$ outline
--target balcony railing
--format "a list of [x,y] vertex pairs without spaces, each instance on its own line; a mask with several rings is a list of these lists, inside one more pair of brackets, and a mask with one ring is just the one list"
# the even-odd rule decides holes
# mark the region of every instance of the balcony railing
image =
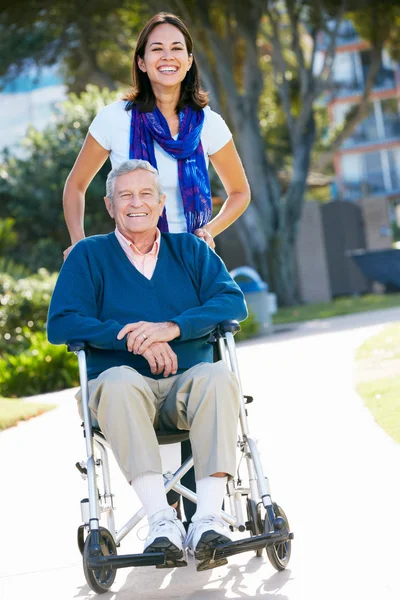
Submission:
[[366,181],[347,183],[345,182],[342,187],[341,199],[345,200],[354,201],[360,198],[375,195],[383,195],[400,193],[400,177],[398,172],[390,170],[391,182],[391,189],[387,189],[380,178],[379,176],[375,182]]
[[393,115],[384,116],[384,135],[379,135],[374,116],[370,117],[359,124],[351,136],[350,136],[342,143],[342,148],[350,148],[363,145],[384,143],[390,140],[395,140],[400,139],[400,118]]

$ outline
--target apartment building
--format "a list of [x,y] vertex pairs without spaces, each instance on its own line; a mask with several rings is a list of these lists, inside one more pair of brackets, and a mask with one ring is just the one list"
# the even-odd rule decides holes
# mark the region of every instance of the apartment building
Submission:
[[[378,74],[369,102],[369,114],[357,127],[335,155],[334,163],[337,180],[338,195],[343,199],[353,201],[365,196],[384,195],[396,202],[400,197],[400,76],[399,65],[393,62],[385,50],[382,57],[382,66]],[[329,119],[333,127],[340,125],[349,109],[360,100],[370,65],[371,59],[371,51],[368,43],[359,38],[352,24],[346,20],[341,26],[337,42],[337,52],[333,68],[333,79],[335,88],[328,100]]]

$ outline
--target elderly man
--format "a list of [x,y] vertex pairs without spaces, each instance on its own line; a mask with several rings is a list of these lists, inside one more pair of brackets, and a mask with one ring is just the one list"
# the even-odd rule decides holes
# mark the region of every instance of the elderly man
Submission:
[[[235,376],[222,361],[214,363],[208,337],[217,324],[226,319],[245,319],[247,312],[242,293],[229,275],[223,263],[204,241],[189,234],[160,234],[157,224],[165,203],[157,171],[145,160],[129,160],[110,172],[107,181],[106,207],[116,226],[114,233],[90,237],[81,241],[73,248],[60,273],[49,308],[48,337],[56,345],[83,338],[88,345],[89,406],[112,448],[120,467],[144,506],[149,522],[149,533],[145,543],[145,551],[164,551],[169,566],[186,565],[185,546],[192,550],[198,560],[207,560],[216,545],[230,540],[230,533],[220,514],[227,478],[234,475],[239,404],[239,392]],[[164,489],[161,462],[155,429],[165,430],[172,429],[189,430],[193,453],[198,500],[197,509],[187,535],[173,508],[168,506]]]

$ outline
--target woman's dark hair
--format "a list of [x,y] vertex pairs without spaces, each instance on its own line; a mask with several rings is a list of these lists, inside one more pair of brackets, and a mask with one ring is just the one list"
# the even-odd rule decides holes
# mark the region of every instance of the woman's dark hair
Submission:
[[[159,25],[167,23],[176,27],[181,31],[184,37],[188,53],[193,55],[193,40],[187,27],[180,18],[172,14],[164,12],[160,12],[153,16],[144,27],[139,35],[133,57],[132,70],[133,88],[125,95],[123,99],[128,101],[125,109],[129,111],[134,103],[141,112],[150,112],[155,108],[156,104],[155,98],[148,75],[140,70],[138,64],[138,57],[143,59],[148,38],[153,29]],[[177,113],[185,106],[189,106],[197,111],[208,105],[208,93],[201,88],[199,71],[195,57],[193,56],[192,64],[184,79],[181,84],[181,94],[176,109]]]

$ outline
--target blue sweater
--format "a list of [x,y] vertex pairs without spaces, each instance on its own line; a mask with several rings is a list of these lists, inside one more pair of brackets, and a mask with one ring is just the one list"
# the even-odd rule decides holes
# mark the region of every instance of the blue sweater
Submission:
[[203,241],[190,234],[162,234],[157,264],[153,275],[150,281],[132,265],[120,245],[114,233],[86,238],[79,242],[73,249],[62,267],[51,300],[47,327],[49,341],[54,344],[63,344],[69,341],[85,341],[88,345],[88,376],[91,380],[108,368],[124,365],[131,366],[143,375],[155,378],[163,377],[152,374],[145,358],[127,351],[126,338],[117,341],[117,334],[125,324],[142,320],[154,322],[173,321],[180,326],[181,335],[169,344],[178,357],[178,374],[201,362],[213,362],[212,346],[208,342],[209,335],[218,323],[226,319],[244,320],[248,314],[242,293],[227,271],[223,262]]

